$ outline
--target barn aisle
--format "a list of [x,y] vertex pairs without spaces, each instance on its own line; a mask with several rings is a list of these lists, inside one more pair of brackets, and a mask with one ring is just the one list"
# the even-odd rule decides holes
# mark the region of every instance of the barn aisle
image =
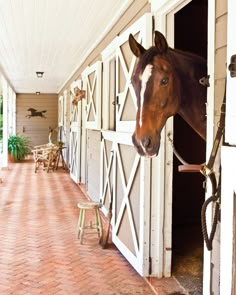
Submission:
[[103,295],[120,294],[155,294],[145,280],[139,276],[113,245],[104,251],[99,245],[96,234],[84,235],[84,245],[79,244],[76,235],[76,229],[79,212],[77,206],[78,201],[86,199],[82,191],[70,178],[68,173],[62,169],[52,172],[39,171],[36,175],[34,171],[34,164],[30,158],[22,163],[10,163],[9,170],[1,171],[1,177],[3,181],[0,185],[1,196],[0,200],[1,206],[0,222],[1,226],[0,237],[0,267],[1,271],[0,280],[0,294],[6,295],[10,294],[19,295],[53,294],[68,295],[99,294]]

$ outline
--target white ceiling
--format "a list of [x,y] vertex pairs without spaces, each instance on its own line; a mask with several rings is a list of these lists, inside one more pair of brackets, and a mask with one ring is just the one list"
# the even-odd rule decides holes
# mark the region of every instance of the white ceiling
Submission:
[[[66,82],[73,74],[87,56],[103,37],[133,0],[0,0],[0,68],[13,87],[16,93],[34,93],[38,91],[42,93],[58,93]],[[42,79],[36,78],[36,71],[43,71],[44,75]]]

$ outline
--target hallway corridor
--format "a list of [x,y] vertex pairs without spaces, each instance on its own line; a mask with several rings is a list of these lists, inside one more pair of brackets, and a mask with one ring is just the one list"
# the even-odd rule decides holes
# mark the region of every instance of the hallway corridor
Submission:
[[41,170],[35,175],[34,170],[34,164],[31,160],[27,160],[22,163],[14,163],[9,165],[9,170],[0,171],[0,176],[3,181],[0,185],[1,196],[0,233],[0,295],[34,295],[41,294],[76,295],[93,294],[102,295],[135,294],[155,294],[145,280],[139,276],[136,272],[113,245],[104,251],[99,245],[96,234],[84,234],[84,244],[80,245],[76,235],[76,230],[79,212],[77,205],[78,201],[87,199],[79,188],[70,178],[69,173],[62,169],[47,173]]

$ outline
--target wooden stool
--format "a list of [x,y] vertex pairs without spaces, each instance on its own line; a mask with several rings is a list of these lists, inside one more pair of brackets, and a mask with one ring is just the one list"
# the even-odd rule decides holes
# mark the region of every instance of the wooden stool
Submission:
[[[96,230],[98,234],[98,238],[102,236],[102,223],[100,214],[99,209],[101,205],[100,203],[91,201],[81,201],[83,202],[79,202],[77,206],[80,208],[79,218],[78,223],[78,239],[80,239],[80,240],[81,245],[83,241],[83,237],[84,231],[85,229],[92,230]],[[85,220],[86,210],[94,210],[95,212],[95,224],[92,223],[92,221],[90,221],[89,225],[86,226],[85,224]]]

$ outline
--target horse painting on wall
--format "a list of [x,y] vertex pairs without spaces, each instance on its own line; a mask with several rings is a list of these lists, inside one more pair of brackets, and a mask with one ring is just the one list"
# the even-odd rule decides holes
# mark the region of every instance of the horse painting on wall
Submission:
[[27,111],[31,113],[25,116],[29,118],[34,117],[41,117],[46,119],[46,116],[43,114],[47,112],[46,110],[39,111],[33,108],[29,108]]

